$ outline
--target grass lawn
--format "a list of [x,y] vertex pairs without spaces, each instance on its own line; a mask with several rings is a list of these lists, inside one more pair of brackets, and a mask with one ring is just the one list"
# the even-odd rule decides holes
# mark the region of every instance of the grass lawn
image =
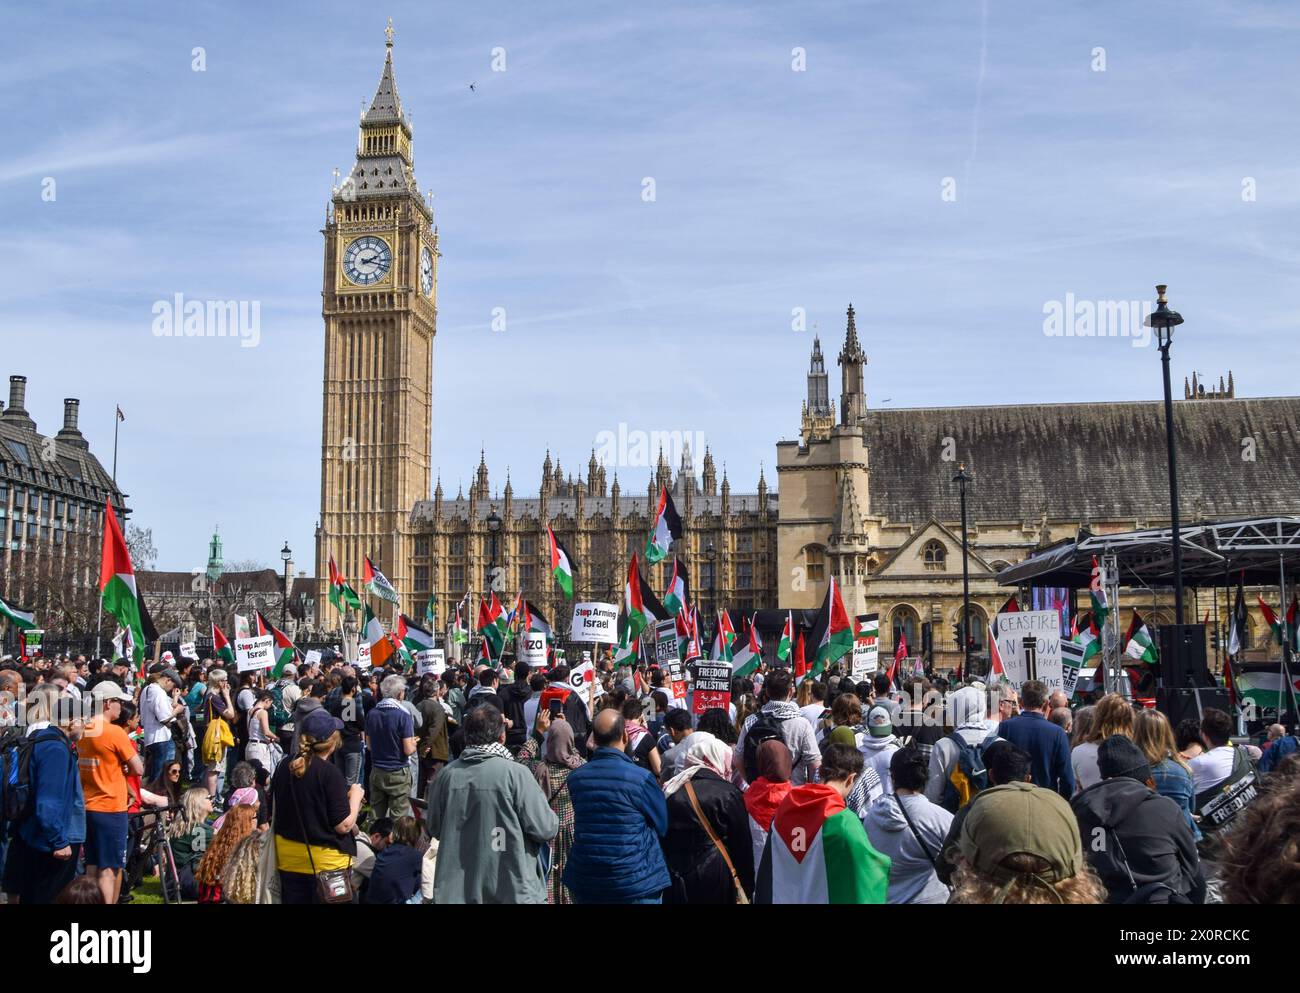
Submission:
[[139,887],[132,891],[133,899],[130,903],[142,905],[163,904],[160,879],[153,877],[146,877]]

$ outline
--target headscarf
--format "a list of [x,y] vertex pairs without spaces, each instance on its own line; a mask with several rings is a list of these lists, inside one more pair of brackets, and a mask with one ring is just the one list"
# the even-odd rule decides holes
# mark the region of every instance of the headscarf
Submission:
[[792,774],[792,757],[789,749],[781,739],[774,738],[760,743],[757,752],[757,765],[759,777],[775,783],[790,782]]
[[712,734],[696,731],[690,747],[684,756],[683,771],[668,781],[664,788],[665,797],[671,796],[703,768],[716,774],[724,780],[730,781],[732,762],[732,748]]
[[851,747],[857,747],[857,738],[853,728],[847,725],[842,725],[834,728],[830,733],[828,739],[828,744],[838,744],[847,745]]
[[757,755],[758,776],[749,786],[744,795],[745,806],[750,816],[764,832],[769,829],[774,813],[791,790],[792,757],[789,749],[781,739],[771,739],[759,744]]
[[256,787],[244,787],[233,791],[230,796],[228,808],[213,824],[213,833],[219,832],[229,812],[241,804],[255,804],[260,801]]
[[548,801],[552,798],[551,775],[550,770],[552,766],[570,769],[575,769],[584,763],[576,749],[572,727],[566,720],[557,720],[552,722],[547,733],[544,756],[544,761],[534,766],[534,774]]

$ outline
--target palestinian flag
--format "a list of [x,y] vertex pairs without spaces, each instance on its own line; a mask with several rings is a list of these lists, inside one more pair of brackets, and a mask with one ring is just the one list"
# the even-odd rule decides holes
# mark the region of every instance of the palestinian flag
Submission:
[[124,538],[112,505],[106,500],[104,514],[104,525],[99,586],[104,611],[114,617],[131,634],[131,651],[133,664],[142,676],[145,656],[144,647],[145,643],[135,574]]
[[1095,615],[1087,613],[1076,619],[1075,630],[1072,634],[1071,640],[1083,649],[1081,669],[1085,671],[1090,671],[1090,663],[1101,651],[1100,632],[1095,623]]
[[673,540],[682,538],[682,523],[666,485],[661,490],[653,527],[645,551],[645,557],[648,564],[656,564],[668,556]]
[[30,630],[36,627],[34,612],[17,607],[0,596],[0,619],[6,619],[19,630]]
[[1300,652],[1300,631],[1297,627],[1297,600],[1293,595],[1293,599],[1288,608],[1286,618],[1287,629],[1290,634],[1290,642],[1291,650],[1293,654]]
[[1134,610],[1132,619],[1125,637],[1125,654],[1130,658],[1143,663],[1153,664],[1157,662],[1157,649],[1150,630],[1138,611]]
[[1297,615],[1297,605],[1294,598],[1287,611],[1285,624],[1278,619],[1271,609],[1260,596],[1258,600],[1260,608],[1265,620],[1272,632],[1279,645],[1283,645],[1290,637],[1291,648],[1293,652],[1298,648],[1295,638]]
[[396,632],[396,637],[403,649],[413,657],[415,653],[434,648],[434,639],[432,633],[405,615],[399,614]]
[[525,600],[523,604],[523,618],[521,624],[521,631],[534,631],[543,633],[547,640],[548,644],[553,643],[554,639],[553,627],[545,616],[531,601]]
[[887,894],[891,859],[873,849],[860,821],[834,789],[821,783],[795,787],[777,809],[774,816],[756,875],[755,904],[885,904]]
[[799,629],[792,655],[792,666],[796,687],[808,675],[808,667],[805,654],[805,642],[803,630]]
[[1262,596],[1257,596],[1258,604],[1263,615],[1265,622],[1272,631],[1275,638],[1280,646],[1284,643],[1284,636],[1281,624],[1269,605],[1263,601]]
[[400,601],[398,593],[389,581],[380,571],[376,569],[367,555],[364,561],[364,587],[369,593],[377,596],[386,601],[396,604]]
[[1257,713],[1265,709],[1281,712],[1289,708],[1291,699],[1300,692],[1300,677],[1292,671],[1290,687],[1283,680],[1278,665],[1274,663],[1270,666],[1253,666],[1236,671],[1236,688],[1243,704],[1248,701],[1254,705]]
[[1092,557],[1092,570],[1090,584],[1090,596],[1095,628],[1099,631],[1104,626],[1110,610],[1106,593],[1101,581],[1101,571],[1096,556]]
[[572,557],[556,537],[552,528],[548,525],[547,532],[550,551],[550,557],[552,574],[565,595],[566,600],[572,600],[574,593],[574,563]]
[[458,603],[455,609],[455,617],[452,635],[453,643],[458,644],[466,643],[468,640],[468,630],[462,616],[462,605]]
[[788,611],[787,618],[783,627],[776,654],[778,662],[785,662],[789,659],[793,644],[794,630],[792,612]]
[[833,577],[829,581],[828,589],[812,632],[812,640],[816,646],[814,659],[809,674],[815,678],[841,657],[852,650],[854,638],[853,630],[843,604],[837,583]]
[[269,623],[259,610],[256,615],[258,636],[263,636],[269,634],[273,636],[275,649],[275,663],[271,671],[271,677],[278,679],[282,674],[285,665],[296,662],[298,654],[296,648],[289,637]]
[[624,611],[626,615],[631,639],[635,641],[646,627],[652,627],[658,618],[667,619],[668,614],[640,573],[637,555],[633,553],[625,586]]
[[629,628],[625,625],[620,625],[622,629],[619,642],[614,652],[614,667],[633,666],[639,661],[639,641],[634,640],[629,637]]
[[689,601],[689,577],[685,566],[679,557],[674,559],[672,578],[663,598],[663,605],[670,616],[677,617]]
[[[1005,669],[1001,659],[997,641],[998,631],[997,614],[990,626],[989,646],[990,654],[990,668],[989,673],[990,677],[1005,677]],[[997,613],[1006,613],[1019,612],[1018,602],[1013,594]]]
[[749,624],[747,637],[739,650],[734,653],[732,659],[732,671],[733,677],[742,677],[750,675],[757,670],[762,661],[762,646],[761,639],[753,622],[756,618],[756,613]]
[[716,620],[714,637],[709,659],[733,662],[733,645],[736,639],[736,633],[731,622],[728,611],[724,609],[719,612]]
[[225,665],[235,665],[235,660],[233,649],[225,635],[221,631],[218,626],[213,623],[212,628],[213,652],[214,658]]
[[1231,657],[1238,656],[1244,645],[1247,622],[1247,612],[1244,600],[1244,570],[1240,575],[1231,617],[1226,647],[1227,654]]
[[338,611],[343,612],[348,608],[357,609],[361,608],[360,598],[348,583],[337,568],[334,558],[331,553],[328,560],[329,578],[329,601]]
[[490,600],[480,600],[477,629],[487,645],[490,656],[495,659],[500,658],[507,637],[507,623],[503,610],[494,592],[489,592]]
[[360,636],[367,641],[371,651],[370,660],[372,666],[385,666],[395,653],[395,649],[379,618],[375,616],[369,605],[365,604],[365,624]]

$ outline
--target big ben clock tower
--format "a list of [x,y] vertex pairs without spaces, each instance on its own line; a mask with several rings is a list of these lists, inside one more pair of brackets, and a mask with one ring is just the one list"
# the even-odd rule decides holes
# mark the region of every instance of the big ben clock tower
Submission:
[[389,20],[383,71],[371,105],[362,115],[355,164],[346,180],[334,189],[325,229],[322,304],[325,328],[321,500],[316,549],[316,574],[321,580],[320,603],[326,599],[330,554],[349,581],[359,588],[364,557],[369,555],[403,596],[402,610],[412,613],[409,514],[416,502],[429,498],[432,395],[432,351],[436,325],[436,277],[438,238],[431,209],[419,192],[413,169],[412,130],[401,106],[392,66],[393,30]]

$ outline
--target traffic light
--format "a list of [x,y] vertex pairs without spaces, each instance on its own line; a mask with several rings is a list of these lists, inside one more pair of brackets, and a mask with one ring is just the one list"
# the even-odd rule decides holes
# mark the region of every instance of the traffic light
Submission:
[[1211,633],[1211,641],[1212,647],[1215,652],[1218,652],[1220,648],[1220,635],[1218,622],[1216,622],[1213,627]]
[[954,642],[958,647],[962,647],[964,644],[963,631],[963,623],[959,620],[953,623],[953,636]]

